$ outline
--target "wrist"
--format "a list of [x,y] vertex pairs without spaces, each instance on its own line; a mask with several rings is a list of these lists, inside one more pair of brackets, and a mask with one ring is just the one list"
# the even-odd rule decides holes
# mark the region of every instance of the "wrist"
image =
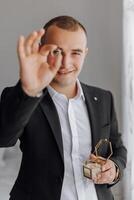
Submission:
[[119,180],[120,175],[120,171],[118,166],[115,162],[114,165],[115,163],[116,172],[115,177],[113,181],[115,182]]
[[37,91],[29,90],[22,85],[22,88],[25,94],[31,97],[38,97],[38,98],[42,96],[43,92],[44,91]]
[[115,167],[116,171],[114,179],[111,183],[108,184],[111,185],[112,185],[116,183],[120,180],[120,170],[117,164],[114,162]]

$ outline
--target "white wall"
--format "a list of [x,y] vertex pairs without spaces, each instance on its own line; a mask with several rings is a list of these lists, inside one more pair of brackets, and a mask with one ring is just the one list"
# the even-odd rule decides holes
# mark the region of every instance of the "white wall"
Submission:
[[124,94],[123,107],[123,134],[126,147],[127,145],[128,155],[128,161],[127,168],[125,172],[124,181],[124,191],[125,189],[124,196],[124,200],[133,200],[134,198],[134,144],[133,146],[134,138],[134,0],[124,0],[124,67],[122,76],[124,81],[122,82]]

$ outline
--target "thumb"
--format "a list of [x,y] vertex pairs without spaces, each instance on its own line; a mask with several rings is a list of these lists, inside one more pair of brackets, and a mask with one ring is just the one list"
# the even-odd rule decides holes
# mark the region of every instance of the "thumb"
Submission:
[[59,51],[56,55],[52,55],[48,56],[48,64],[49,64],[52,71],[56,73],[59,69],[61,67],[62,61],[62,57],[60,49]]
[[90,158],[91,161],[94,161],[98,158],[93,154],[91,154],[89,158]]

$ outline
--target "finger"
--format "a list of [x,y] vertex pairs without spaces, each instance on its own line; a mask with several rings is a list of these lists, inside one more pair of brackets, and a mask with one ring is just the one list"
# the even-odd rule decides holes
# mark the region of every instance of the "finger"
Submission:
[[104,172],[98,173],[96,179],[94,180],[100,184],[101,182],[101,184],[105,183],[109,183],[113,181],[115,177],[115,172],[112,168],[109,170]]
[[113,162],[114,161],[108,160],[106,162],[102,167],[102,172],[105,171],[106,171],[112,168],[115,168],[115,166]]
[[91,161],[95,161],[97,157],[93,154],[91,154],[89,158]]
[[48,63],[51,67],[54,66],[54,68],[57,64],[58,66],[59,60],[61,58],[60,54],[61,56],[61,50],[58,48],[55,49],[49,53],[48,58]]
[[107,183],[112,182],[113,178],[110,172],[106,172],[104,173],[99,173],[95,179],[94,177],[94,182],[97,184],[103,184]]
[[53,65],[52,70],[55,72],[57,72],[61,66],[62,62],[62,58],[61,51],[59,51],[59,53],[55,56],[55,60],[53,61]]
[[24,59],[26,57],[24,45],[25,40],[24,36],[20,36],[19,40],[18,41],[17,47],[17,51],[19,59],[20,60]]
[[108,178],[106,177],[99,179],[98,179],[95,181],[93,181],[97,184],[107,184],[112,183],[114,179],[113,176],[109,176]]
[[40,47],[40,43],[41,39],[45,32],[45,30],[43,29],[41,29],[37,32],[38,34],[34,41],[33,42],[32,49],[32,53],[37,53],[38,52]]
[[53,54],[53,51],[57,49],[57,46],[55,45],[44,45],[42,48],[41,46],[40,53],[42,56],[48,56],[49,54]]
[[103,157],[97,156],[93,154],[91,154],[90,157],[90,159],[92,162],[101,163],[105,160],[104,159]]
[[32,52],[32,47],[34,42],[38,35],[38,34],[35,30],[33,33],[29,35],[25,41],[25,51],[27,56],[29,56]]

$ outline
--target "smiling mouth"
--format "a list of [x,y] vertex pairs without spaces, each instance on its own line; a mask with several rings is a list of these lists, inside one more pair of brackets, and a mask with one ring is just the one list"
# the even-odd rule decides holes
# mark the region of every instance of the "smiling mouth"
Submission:
[[72,73],[74,70],[70,71],[58,71],[59,76],[60,75],[64,75]]

